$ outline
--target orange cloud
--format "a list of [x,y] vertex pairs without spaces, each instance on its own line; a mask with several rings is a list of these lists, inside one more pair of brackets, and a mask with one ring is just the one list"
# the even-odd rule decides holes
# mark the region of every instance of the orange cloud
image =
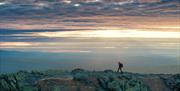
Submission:
[[17,47],[30,46],[37,45],[37,43],[23,42],[0,42],[0,46],[3,47]]
[[63,52],[64,53],[88,53],[92,51],[86,50],[49,50],[46,52],[52,52],[59,53]]
[[166,31],[167,32],[161,31],[147,31],[149,30],[144,31],[138,30],[128,29],[120,30],[122,29],[118,30],[114,30],[108,29],[106,30],[97,30],[81,31],[72,31],[56,32],[51,32],[35,33],[34,35],[38,36],[51,37],[49,38],[58,37],[79,37],[92,38],[96,37],[101,38],[180,38],[180,32],[176,32]]

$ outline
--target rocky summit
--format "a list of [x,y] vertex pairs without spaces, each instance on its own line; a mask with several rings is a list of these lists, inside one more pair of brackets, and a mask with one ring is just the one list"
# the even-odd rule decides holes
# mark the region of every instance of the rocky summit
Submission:
[[88,71],[81,69],[75,69],[70,72],[68,71],[57,70],[37,71],[33,71],[29,72],[25,71],[20,71],[16,73],[10,74],[1,74],[0,77],[0,82],[1,90],[4,91],[180,91],[180,74],[142,74],[126,72],[122,73],[113,72],[112,70],[98,71]]

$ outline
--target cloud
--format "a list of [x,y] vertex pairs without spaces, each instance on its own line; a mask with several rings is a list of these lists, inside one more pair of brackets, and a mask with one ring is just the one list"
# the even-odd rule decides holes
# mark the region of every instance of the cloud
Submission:
[[37,45],[37,43],[23,42],[0,42],[1,47],[19,47],[28,46]]
[[13,29],[0,29],[0,35],[5,35],[18,34],[25,34],[39,32],[51,32],[64,31],[76,31],[72,29],[19,29],[21,30]]
[[[118,2],[114,1],[103,1],[105,0],[98,1],[88,2],[84,0],[80,1],[78,1],[72,0],[71,2],[66,0],[58,1],[50,1],[52,2],[40,0],[36,1],[32,0],[14,0],[12,1],[8,1],[7,0],[8,4],[5,2],[0,2],[0,12],[1,16],[4,15],[21,15],[19,16],[26,15],[30,15],[28,14],[34,15],[38,14],[42,15],[46,14],[47,16],[49,13],[64,16],[85,16],[90,15],[88,16],[99,15],[131,15],[129,16],[138,15],[144,15],[148,16],[153,15],[163,15],[164,13],[167,14],[179,14],[180,12],[180,11],[178,11],[179,8],[178,1],[174,0],[167,2],[161,2],[158,0],[151,0],[149,1],[145,0],[141,0],[138,2],[134,0],[123,0]],[[152,12],[150,11],[153,10],[158,10],[160,13]],[[154,9],[152,8],[157,6],[161,6],[161,7]],[[168,10],[177,10],[173,12]],[[143,6],[145,7],[138,7],[140,6],[144,5]],[[151,8],[151,10],[150,10],[147,8]],[[164,12],[166,11],[170,11],[168,12]],[[161,14],[162,11],[163,14]],[[66,1],[66,5],[65,3]]]
[[43,52],[49,52],[52,53],[50,52],[57,53],[90,53],[92,51],[86,50],[50,50],[46,51]]
[[[97,38],[95,37],[102,38],[123,38],[127,37],[152,38],[178,38],[179,28],[180,30],[178,17],[172,16],[162,16],[158,17],[158,15],[156,18],[147,16],[120,16],[122,17],[116,16],[97,16],[75,17],[69,17],[55,16],[57,17],[47,18],[26,18],[28,17],[20,18],[2,18],[0,22],[0,36],[1,42],[41,42],[58,41],[62,42],[67,41],[73,42],[74,41],[88,41],[86,40],[79,40],[76,38]],[[156,35],[158,31],[159,35]]]
[[[99,38],[103,38],[107,41],[107,38],[153,38],[179,38],[179,19],[178,21],[180,11],[178,10],[180,6],[175,0],[167,2],[140,3],[133,1],[129,1],[115,2],[103,1],[105,0],[90,2],[81,2],[76,0],[68,3],[63,2],[54,2],[42,1],[40,0],[36,2],[29,0],[23,0],[19,1],[13,0],[0,2],[0,36],[1,42],[20,42],[14,44],[9,43],[9,45],[27,46],[42,46],[43,43],[58,42],[66,43],[67,41],[72,43],[81,42],[96,41],[92,39]],[[74,4],[78,4],[80,7],[74,7]],[[35,44],[41,42],[41,45]],[[2,45],[8,45],[8,43],[4,44]],[[69,46],[67,45],[61,45],[64,46]],[[68,44],[73,45],[75,44]]]
[[155,31],[147,31],[131,30],[96,30],[92,31],[74,31],[58,32],[47,32],[35,34],[38,36],[42,36],[51,38],[56,37],[81,37],[98,38],[180,38],[179,34],[176,32],[171,32]]

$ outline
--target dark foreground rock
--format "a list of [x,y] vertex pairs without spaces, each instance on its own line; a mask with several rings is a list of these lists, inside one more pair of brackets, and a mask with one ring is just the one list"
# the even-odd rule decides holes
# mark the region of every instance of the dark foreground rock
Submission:
[[123,74],[111,71],[112,70],[100,71],[86,71],[82,69],[76,69],[71,72],[66,72],[58,70],[51,70],[40,72],[36,71],[28,72],[24,71],[20,71],[16,73],[10,74],[1,74],[0,77],[0,85],[1,91],[180,91],[180,74],[172,75],[159,75],[161,74],[154,75],[146,74],[146,75],[130,73],[123,73]]

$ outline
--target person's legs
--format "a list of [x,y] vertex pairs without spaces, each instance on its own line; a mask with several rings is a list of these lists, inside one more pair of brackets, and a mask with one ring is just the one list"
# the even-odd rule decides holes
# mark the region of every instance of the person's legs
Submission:
[[120,70],[120,68],[118,68],[117,72],[121,71]]
[[121,73],[123,73],[122,68],[120,68]]

